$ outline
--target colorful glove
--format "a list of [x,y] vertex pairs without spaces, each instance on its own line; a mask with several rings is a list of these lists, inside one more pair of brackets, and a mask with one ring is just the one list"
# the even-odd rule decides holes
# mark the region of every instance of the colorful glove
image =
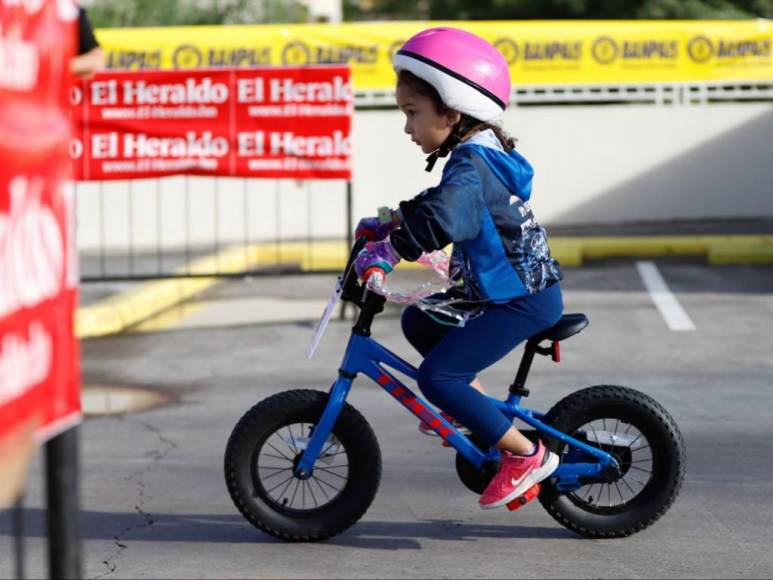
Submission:
[[391,211],[388,207],[380,207],[378,217],[368,217],[360,220],[355,231],[355,239],[365,236],[370,241],[380,241],[384,239],[395,229],[396,225],[393,221]]
[[359,253],[355,261],[355,270],[359,278],[366,282],[371,275],[377,271],[381,271],[385,275],[390,273],[401,258],[393,248],[389,239],[381,241],[368,242],[365,246]]

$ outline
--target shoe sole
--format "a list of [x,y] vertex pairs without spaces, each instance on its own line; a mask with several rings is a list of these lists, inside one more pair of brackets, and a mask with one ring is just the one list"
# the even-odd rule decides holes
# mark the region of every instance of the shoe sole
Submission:
[[530,472],[521,484],[512,492],[502,499],[490,504],[484,505],[479,504],[482,509],[493,509],[504,506],[522,495],[536,484],[548,478],[557,468],[559,464],[559,459],[557,455],[547,450],[548,455],[547,459],[541,467]]

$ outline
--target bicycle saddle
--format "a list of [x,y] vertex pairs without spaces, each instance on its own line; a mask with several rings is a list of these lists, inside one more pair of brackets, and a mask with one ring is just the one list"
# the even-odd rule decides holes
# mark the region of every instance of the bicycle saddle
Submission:
[[538,343],[545,340],[557,342],[564,340],[582,331],[590,323],[584,314],[578,313],[574,314],[567,314],[562,317],[557,324],[531,337],[528,341]]

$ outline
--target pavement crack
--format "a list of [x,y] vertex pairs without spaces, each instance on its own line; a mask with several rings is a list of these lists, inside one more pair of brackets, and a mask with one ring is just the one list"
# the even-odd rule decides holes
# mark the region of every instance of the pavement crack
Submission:
[[[98,580],[114,573],[117,569],[117,564],[115,561],[119,556],[127,547],[127,545],[122,543],[118,535],[113,536],[114,544],[117,548],[109,557],[102,561],[102,563],[105,567],[105,571],[101,574],[91,577],[91,580]],[[122,535],[133,528],[130,526],[123,530]]]
[[116,549],[109,557],[102,561],[106,569],[102,574],[92,577],[92,580],[98,580],[116,572],[118,567],[116,561],[128,546],[122,539],[128,534],[145,527],[152,526],[155,522],[153,515],[145,510],[145,505],[154,498],[146,493],[147,486],[142,477],[150,472],[153,468],[178,446],[175,442],[168,438],[155,426],[145,421],[134,418],[135,422],[156,435],[161,444],[158,449],[153,449],[145,454],[151,459],[144,467],[125,477],[125,481],[134,481],[137,487],[137,502],[134,506],[134,510],[142,519],[141,523],[127,526],[118,534],[113,536]]
[[176,443],[170,439],[164,436],[162,432],[156,427],[146,421],[136,420],[136,422],[155,434],[164,447],[150,451],[146,454],[153,459],[148,465],[125,478],[128,481],[146,473],[155,467],[155,465],[162,460],[172,451],[178,447]]

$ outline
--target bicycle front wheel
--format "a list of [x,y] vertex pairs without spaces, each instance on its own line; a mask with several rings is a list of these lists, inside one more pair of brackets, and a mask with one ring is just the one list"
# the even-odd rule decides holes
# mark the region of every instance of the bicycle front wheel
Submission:
[[294,470],[327,403],[328,394],[311,390],[292,390],[272,396],[250,409],[232,431],[225,453],[225,479],[231,497],[239,511],[256,527],[276,537],[290,541],[318,541],[337,535],[355,523],[367,511],[379,486],[381,470],[381,458],[379,446],[371,427],[358,411],[346,403],[314,466],[311,477],[304,480],[294,475]]

